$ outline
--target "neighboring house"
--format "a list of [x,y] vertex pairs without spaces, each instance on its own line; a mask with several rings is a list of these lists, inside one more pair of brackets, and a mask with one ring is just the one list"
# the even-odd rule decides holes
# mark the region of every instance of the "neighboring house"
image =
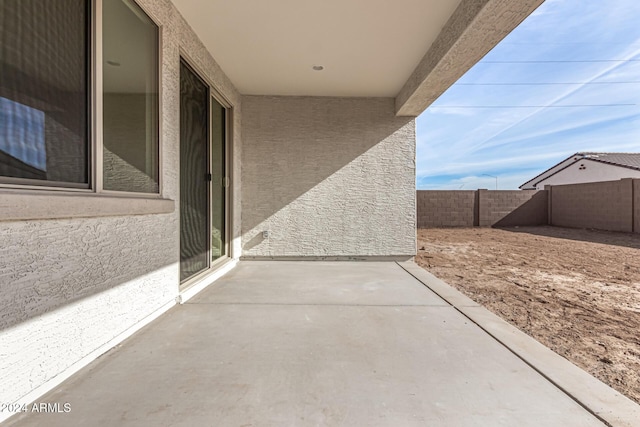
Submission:
[[401,0],[383,2],[328,0],[314,2],[175,0],[23,0],[0,2],[0,242],[0,403],[36,397],[179,302],[186,300],[232,268],[240,258],[275,259],[406,259],[415,255],[415,118],[538,6],[543,0]]
[[625,178],[640,178],[640,153],[609,153],[581,152],[573,155],[545,171],[534,178],[521,185],[519,189],[526,190],[535,189],[540,190],[544,189],[545,185],[557,185],[619,180]]

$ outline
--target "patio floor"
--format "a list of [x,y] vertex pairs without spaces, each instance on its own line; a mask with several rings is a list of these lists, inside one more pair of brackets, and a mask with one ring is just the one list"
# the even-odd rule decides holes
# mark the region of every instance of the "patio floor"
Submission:
[[564,426],[603,426],[602,422],[395,262],[323,262],[243,261],[232,271],[185,304],[176,307],[78,373],[39,401],[71,403],[70,413],[30,413],[14,417],[6,424],[14,426],[147,426]]

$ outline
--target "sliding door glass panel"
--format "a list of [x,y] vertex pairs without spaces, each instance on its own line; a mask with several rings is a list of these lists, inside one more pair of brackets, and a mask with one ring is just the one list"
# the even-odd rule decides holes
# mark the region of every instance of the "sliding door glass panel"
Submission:
[[103,189],[146,193],[159,193],[158,134],[158,26],[131,0],[103,0],[103,153]]
[[0,0],[0,181],[37,180],[34,184],[89,187],[88,89],[89,83],[88,75],[89,65],[88,45],[89,35],[89,2],[81,0]]
[[181,61],[180,76],[180,236],[180,279],[183,281],[210,267],[209,250],[209,171],[208,165],[209,153],[208,149],[209,143],[209,93],[207,85],[201,80],[189,66]]
[[212,189],[211,220],[211,255],[212,261],[226,255],[225,209],[226,201],[225,195],[226,191],[225,184],[225,161],[226,157],[225,148],[226,109],[214,99],[212,99],[211,125],[212,129],[211,156]]

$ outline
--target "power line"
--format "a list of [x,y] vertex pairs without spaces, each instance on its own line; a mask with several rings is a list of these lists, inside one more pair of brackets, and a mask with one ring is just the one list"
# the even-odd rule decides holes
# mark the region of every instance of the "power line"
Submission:
[[639,84],[640,81],[619,81],[615,82],[543,82],[531,83],[532,82],[515,83],[455,83],[455,85],[468,86],[530,86],[553,85],[586,85],[609,84]]
[[494,61],[488,60],[480,61],[479,64],[485,63],[506,64],[531,63],[596,63],[619,62],[640,62],[640,59],[606,59],[602,60],[526,60],[518,61],[514,60],[510,61]]
[[504,108],[570,108],[593,107],[615,107],[632,106],[636,106],[639,104],[576,104],[572,105],[500,105],[502,106],[494,105],[463,106],[432,106],[428,108],[445,108],[468,109],[475,109]]
[[546,42],[542,41],[528,42],[512,42],[504,41],[499,44],[506,45],[586,45],[614,45],[635,46],[639,46],[640,44],[636,43],[618,42],[587,42],[589,41],[581,42]]

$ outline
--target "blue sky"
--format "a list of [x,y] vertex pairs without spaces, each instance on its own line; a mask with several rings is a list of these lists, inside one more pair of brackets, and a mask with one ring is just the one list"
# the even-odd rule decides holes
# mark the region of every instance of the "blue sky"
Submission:
[[[640,152],[640,0],[546,0],[538,9],[468,72],[417,119],[417,189],[458,189],[495,188],[495,179],[482,174],[497,176],[499,189],[513,189],[572,154],[581,151]],[[465,108],[470,106],[501,107],[497,108]],[[570,107],[544,107],[549,105]]]
[[6,98],[0,97],[0,150],[24,162],[41,170],[46,170],[46,158],[44,124],[45,117],[43,112],[11,100]]

